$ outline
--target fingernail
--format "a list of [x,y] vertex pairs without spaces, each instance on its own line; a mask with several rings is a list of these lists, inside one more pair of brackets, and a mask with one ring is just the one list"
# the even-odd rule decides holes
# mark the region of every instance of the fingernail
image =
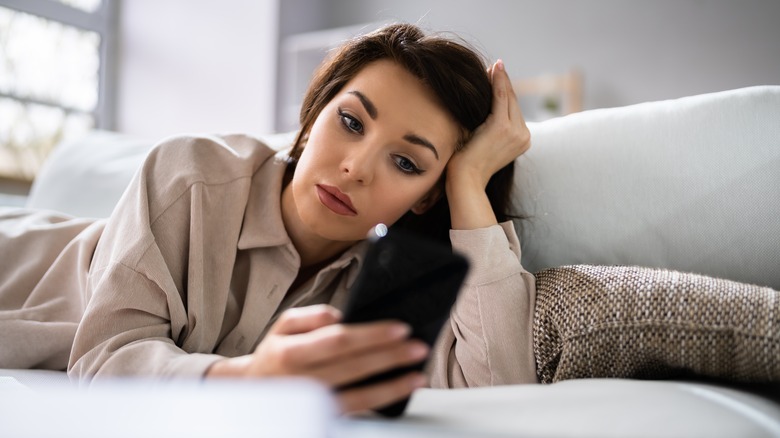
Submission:
[[412,358],[416,359],[420,359],[424,358],[427,354],[428,350],[427,346],[420,344],[414,344],[409,348],[409,352]]
[[403,338],[407,337],[411,332],[411,327],[406,324],[395,324],[391,330],[391,335],[396,338]]
[[499,70],[504,70],[504,63],[502,59],[498,59],[496,63],[497,66]]
[[427,379],[424,375],[416,375],[416,376],[412,378],[411,383],[412,387],[416,389],[416,388],[420,388],[428,386]]

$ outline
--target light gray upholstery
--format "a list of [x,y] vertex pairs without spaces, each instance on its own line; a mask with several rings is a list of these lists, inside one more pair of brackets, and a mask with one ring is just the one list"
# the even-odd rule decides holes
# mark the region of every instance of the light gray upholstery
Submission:
[[532,273],[548,267],[575,264],[612,265],[618,264],[668,268],[767,286],[780,290],[780,115],[780,86],[760,86],[623,107],[588,111],[532,125],[532,148],[520,159],[516,178],[521,210],[531,217],[522,224],[523,265]]

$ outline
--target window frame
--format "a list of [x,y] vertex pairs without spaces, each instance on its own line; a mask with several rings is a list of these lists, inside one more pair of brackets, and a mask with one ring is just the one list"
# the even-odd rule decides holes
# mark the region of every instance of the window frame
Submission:
[[[102,0],[100,7],[93,12],[88,12],[66,4],[51,0],[0,0],[0,6],[84,30],[100,34],[99,57],[100,61],[98,75],[98,101],[94,110],[87,113],[93,116],[95,123],[95,129],[114,130],[116,122],[116,97],[117,67],[118,9],[116,0]],[[26,104],[31,103],[60,108],[64,111],[71,113],[75,112],[84,113],[84,111],[70,108],[59,103],[15,95],[11,93],[0,93],[0,97],[11,99]]]

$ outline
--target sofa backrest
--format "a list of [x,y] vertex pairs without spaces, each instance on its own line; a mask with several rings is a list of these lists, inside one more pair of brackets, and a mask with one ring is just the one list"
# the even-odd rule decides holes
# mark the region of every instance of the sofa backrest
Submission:
[[549,267],[581,263],[604,265],[634,265],[674,269],[780,288],[780,86],[761,86],[609,109],[592,110],[531,125],[533,147],[517,161],[516,186],[520,210],[530,218],[517,223],[522,235],[523,264],[531,273]]
[[[530,272],[568,264],[630,265],[669,268],[780,288],[780,86],[754,87],[610,109],[591,110],[530,125],[533,148],[518,160],[515,197],[520,211],[530,218],[516,222],[522,238],[523,264]],[[34,183],[27,206],[52,209],[78,216],[107,217],[154,142],[114,133],[96,131],[82,140],[58,145]],[[291,144],[293,133],[260,137],[278,150]]]

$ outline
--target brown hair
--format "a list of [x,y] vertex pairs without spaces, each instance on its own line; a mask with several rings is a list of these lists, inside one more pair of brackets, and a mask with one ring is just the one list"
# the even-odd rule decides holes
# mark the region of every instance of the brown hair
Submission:
[[[356,37],[343,45],[318,69],[305,95],[300,114],[301,129],[297,136],[290,155],[294,164],[300,157],[310,129],[322,110],[357,73],[369,63],[382,59],[390,59],[399,64],[427,85],[462,128],[456,150],[460,150],[466,143],[474,130],[484,122],[491,110],[493,94],[485,63],[476,52],[462,43],[438,36],[425,34],[416,26],[409,24],[392,24],[368,34]],[[438,240],[449,243],[450,216],[446,196],[442,196],[440,200],[424,214],[419,215],[409,212],[393,226],[432,236]],[[513,161],[490,178],[486,191],[499,222],[514,217],[509,212],[514,168]],[[440,183],[444,183],[445,172]]]

